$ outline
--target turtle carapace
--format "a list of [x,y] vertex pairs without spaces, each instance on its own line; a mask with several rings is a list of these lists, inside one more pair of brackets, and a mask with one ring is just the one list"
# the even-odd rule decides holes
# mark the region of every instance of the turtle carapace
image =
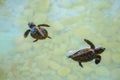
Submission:
[[93,61],[91,60],[95,59],[95,64],[96,64],[100,63],[101,59],[101,58],[100,54],[104,52],[105,48],[101,47],[95,47],[95,45],[90,41],[86,39],[83,40],[86,42],[89,46],[90,44],[90,48],[86,48],[78,50],[79,51],[72,52],[72,55],[71,52],[69,53],[68,58],[71,58],[79,63],[79,64],[82,68],[84,66],[80,63],[84,62]]
[[[52,39],[50,38],[52,37],[48,36],[48,33],[46,29],[44,28],[42,28],[45,27],[51,27],[49,25],[45,24],[40,24],[36,26],[33,22],[29,22],[31,23],[28,23],[28,25],[30,29],[26,30],[24,34],[25,39],[28,35],[30,32],[30,34],[35,40],[32,42],[36,42],[36,41],[48,38]],[[42,26],[44,26],[42,27],[41,26]]]

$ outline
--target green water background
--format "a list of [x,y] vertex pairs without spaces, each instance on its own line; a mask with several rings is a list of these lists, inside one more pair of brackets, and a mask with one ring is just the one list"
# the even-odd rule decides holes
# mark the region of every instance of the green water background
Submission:
[[[0,0],[0,57],[0,80],[120,80],[120,23],[120,0]],[[101,63],[97,65],[93,62],[83,63],[84,68],[80,68],[77,62],[66,58],[68,51],[73,50],[77,50],[84,47],[89,47],[83,40],[85,38],[90,40],[97,46],[102,46],[106,48],[106,50],[102,55],[101,53],[102,58]],[[52,38],[53,39],[40,40],[35,43],[31,42],[34,40],[30,35],[24,40],[23,34],[28,29],[27,23],[32,21],[36,24],[46,23],[52,27],[46,28]]]

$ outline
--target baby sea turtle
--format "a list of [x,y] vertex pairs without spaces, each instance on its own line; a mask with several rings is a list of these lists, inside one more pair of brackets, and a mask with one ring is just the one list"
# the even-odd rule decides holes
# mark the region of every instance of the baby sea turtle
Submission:
[[70,52],[68,56],[68,58],[71,58],[79,63],[79,64],[82,68],[84,66],[80,63],[83,62],[93,61],[91,60],[95,59],[95,64],[96,64],[100,63],[101,59],[101,56],[98,54],[102,54],[100,53],[104,52],[105,48],[101,47],[99,47],[95,48],[94,44],[90,41],[86,39],[83,40],[86,42],[89,46],[90,44],[90,48],[87,48],[79,50],[75,52],[70,53],[72,52]]
[[26,30],[24,34],[25,39],[26,38],[30,32],[30,35],[34,38],[36,39],[32,42],[35,42],[41,39],[51,38],[50,39],[52,38],[49,36],[48,37],[48,33],[46,29],[41,27],[42,26],[47,27],[51,27],[49,25],[45,24],[40,24],[36,26],[33,22],[29,22],[31,23],[28,23],[28,25],[30,29]]

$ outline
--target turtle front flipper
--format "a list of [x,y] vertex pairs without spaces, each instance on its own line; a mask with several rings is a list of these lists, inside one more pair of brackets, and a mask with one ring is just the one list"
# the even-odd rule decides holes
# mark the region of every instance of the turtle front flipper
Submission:
[[95,58],[95,64],[99,64],[101,60],[101,56],[100,55],[96,55]]
[[28,35],[30,31],[30,29],[26,30],[24,34],[24,38],[26,38]]
[[83,69],[83,64],[82,66],[81,62],[79,62],[79,67],[80,65]]
[[83,40],[88,44],[89,44],[92,49],[96,49],[95,48],[94,44],[90,41],[86,39]]
[[50,27],[50,25],[46,24],[39,24],[38,27],[42,26],[46,27]]
[[34,42],[38,41],[38,39],[37,39],[32,42]]

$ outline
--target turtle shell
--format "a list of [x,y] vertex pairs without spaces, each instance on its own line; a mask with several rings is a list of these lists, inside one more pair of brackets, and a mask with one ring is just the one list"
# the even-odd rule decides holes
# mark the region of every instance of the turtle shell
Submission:
[[48,33],[46,29],[42,28],[41,28],[43,35],[44,33],[44,37],[38,32],[40,31],[38,31],[34,28],[32,29],[31,30],[31,36],[36,39],[45,39],[48,35]]
[[85,48],[87,49],[82,49],[69,56],[69,58],[71,58],[76,61],[85,62],[90,61],[94,59],[94,54],[95,56],[94,50],[90,48]]

